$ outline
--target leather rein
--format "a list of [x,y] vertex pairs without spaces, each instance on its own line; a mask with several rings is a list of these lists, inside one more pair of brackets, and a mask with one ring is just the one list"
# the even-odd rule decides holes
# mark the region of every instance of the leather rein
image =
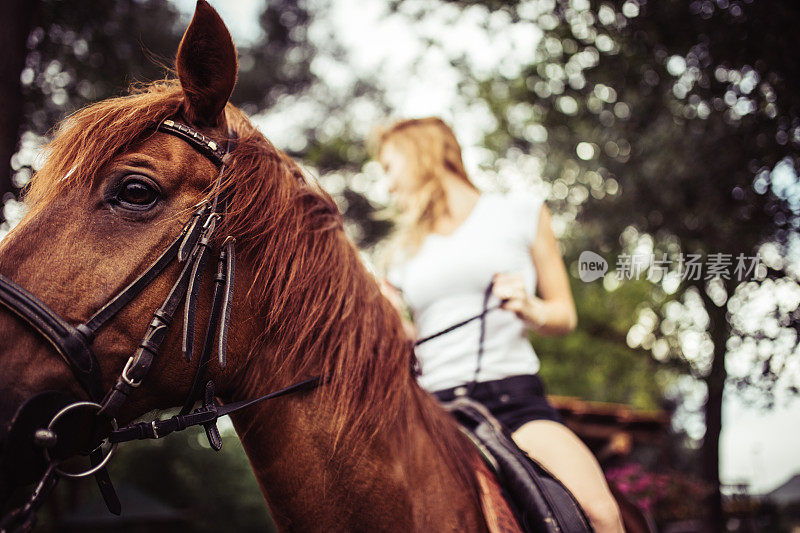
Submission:
[[[180,305],[184,302],[182,342],[182,351],[187,362],[193,358],[197,306],[201,283],[212,251],[211,240],[227,206],[227,197],[222,187],[224,173],[231,161],[235,135],[229,130],[227,145],[223,151],[218,144],[190,126],[166,119],[154,129],[182,139],[217,166],[219,173],[210,198],[198,205],[175,239],[149,267],[83,324],[72,326],[32,294],[0,274],[0,304],[24,321],[49,342],[67,364],[91,400],[70,402],[51,417],[49,424],[36,430],[32,438],[34,445],[42,451],[46,467],[37,485],[25,504],[0,519],[0,533],[29,530],[35,523],[37,510],[60,476],[71,477],[95,476],[105,503],[113,514],[121,514],[121,505],[105,468],[118,444],[129,440],[154,439],[197,425],[203,425],[211,447],[218,451],[223,444],[216,423],[219,418],[268,399],[313,389],[322,382],[321,377],[313,377],[257,398],[221,405],[216,404],[213,381],[205,381],[206,370],[215,347],[221,369],[226,366],[226,348],[235,279],[235,240],[231,235],[225,238],[218,252],[211,310],[197,369],[189,392],[179,413],[168,419],[136,423],[119,429],[115,418],[129,397],[141,384],[158,354]],[[104,394],[99,363],[91,348],[96,333],[157,278],[174,260],[184,265],[163,303],[154,313],[147,331],[134,354],[130,356],[112,387]],[[55,430],[58,423],[76,412],[86,410],[92,417],[91,450],[70,450],[69,457],[53,458],[50,453],[61,437]],[[63,460],[76,455],[89,455],[91,467],[82,472],[69,472],[60,467]],[[192,412],[198,398],[203,404]]]

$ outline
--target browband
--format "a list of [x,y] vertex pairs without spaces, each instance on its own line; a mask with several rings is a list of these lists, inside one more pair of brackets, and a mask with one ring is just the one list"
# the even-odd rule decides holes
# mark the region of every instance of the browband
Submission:
[[[219,167],[228,162],[225,159],[231,149],[224,151],[220,148],[217,142],[207,137],[198,131],[182,123],[177,123],[170,119],[160,122],[156,129],[180,138],[190,144]],[[228,136],[232,138],[231,134],[231,129]]]

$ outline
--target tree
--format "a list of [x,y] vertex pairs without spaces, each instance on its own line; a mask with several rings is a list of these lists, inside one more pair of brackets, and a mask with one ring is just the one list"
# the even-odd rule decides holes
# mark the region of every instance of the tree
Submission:
[[14,0],[0,3],[0,20],[16,22],[7,26],[0,36],[0,48],[3,52],[0,62],[0,199],[13,190],[10,160],[17,147],[20,127],[23,117],[23,97],[19,81],[27,51],[27,38],[32,25],[38,2],[31,0]]
[[[536,154],[545,161],[544,174],[552,183],[555,202],[578,214],[579,228],[593,234],[595,247],[605,255],[620,258],[642,247],[672,264],[653,278],[677,297],[652,309],[656,317],[647,328],[631,329],[634,345],[648,347],[660,359],[677,359],[707,387],[703,449],[703,478],[716,488],[709,501],[710,517],[716,529],[723,527],[718,452],[723,392],[726,382],[746,388],[757,384],[762,391],[786,390],[797,393],[797,377],[782,371],[788,359],[797,357],[798,312],[796,302],[775,300],[772,316],[753,326],[736,313],[753,291],[797,286],[797,272],[785,258],[800,225],[800,201],[796,171],[800,158],[800,71],[788,51],[796,49],[798,5],[786,2],[768,4],[734,1],[589,2],[572,0],[531,3],[491,2],[490,7],[509,10],[512,20],[534,21],[544,32],[533,61],[518,78],[477,80],[481,98],[490,102],[499,126],[487,138],[487,145],[500,154],[512,150]],[[707,263],[751,258],[761,250],[764,261],[745,279],[710,275],[705,268],[698,279],[678,273],[680,254],[694,254]],[[674,307],[695,299],[706,315],[688,326]],[[753,361],[746,372],[729,377],[725,359],[744,353]],[[695,327],[692,349],[679,334]],[[751,344],[775,340],[766,350],[754,350]]]

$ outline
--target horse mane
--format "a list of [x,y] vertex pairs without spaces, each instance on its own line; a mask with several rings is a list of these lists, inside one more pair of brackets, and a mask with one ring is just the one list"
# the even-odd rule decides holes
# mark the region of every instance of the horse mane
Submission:
[[[305,177],[297,163],[270,143],[237,108],[229,106],[226,118],[240,136],[225,186],[233,191],[221,234],[237,236],[237,251],[254,270],[254,281],[247,297],[257,305],[266,326],[252,353],[270,343],[281,362],[276,371],[282,385],[320,373],[327,383],[315,392],[319,402],[335,406],[333,415],[338,445],[353,454],[371,438],[388,430],[407,452],[413,448],[407,429],[412,425],[402,417],[417,413],[442,454],[442,460],[477,498],[478,490],[472,469],[476,452],[451,419],[416,383],[413,368],[416,364],[415,353],[405,334],[399,314],[381,293],[374,277],[364,265],[353,242],[344,234],[342,216],[330,195]],[[258,382],[269,378],[258,374],[267,367],[255,365],[252,380]]]
[[[321,373],[327,383],[314,392],[316,400],[334,406],[336,446],[352,450],[382,432],[410,450],[409,422],[402,417],[418,414],[454,475],[477,497],[478,490],[472,467],[475,451],[446,413],[415,382],[412,368],[415,363],[413,350],[405,336],[398,313],[381,294],[373,275],[365,267],[353,242],[344,234],[341,214],[330,195],[306,177],[296,162],[266,139],[237,108],[228,103],[225,117],[239,137],[222,187],[229,191],[228,211],[217,234],[237,237],[237,255],[249,265],[255,277],[246,297],[265,325],[261,337],[254,342],[247,364],[251,382],[275,381],[282,384]],[[164,80],[135,87],[128,96],[110,99],[88,106],[64,120],[46,151],[46,162],[30,183],[25,198],[34,203],[46,200],[65,188],[92,182],[98,169],[154,132],[155,125],[180,113],[183,95],[177,80]],[[260,364],[257,359],[268,347],[278,356],[280,366]]]

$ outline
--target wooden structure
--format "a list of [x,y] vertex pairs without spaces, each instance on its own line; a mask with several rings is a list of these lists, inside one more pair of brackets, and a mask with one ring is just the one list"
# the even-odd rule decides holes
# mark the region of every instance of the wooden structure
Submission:
[[670,416],[665,410],[637,410],[625,404],[589,401],[573,397],[551,395],[547,398],[558,411],[567,426],[583,440],[603,465],[612,459],[630,456],[634,449],[644,448],[659,449],[665,444],[665,437],[670,425]]

